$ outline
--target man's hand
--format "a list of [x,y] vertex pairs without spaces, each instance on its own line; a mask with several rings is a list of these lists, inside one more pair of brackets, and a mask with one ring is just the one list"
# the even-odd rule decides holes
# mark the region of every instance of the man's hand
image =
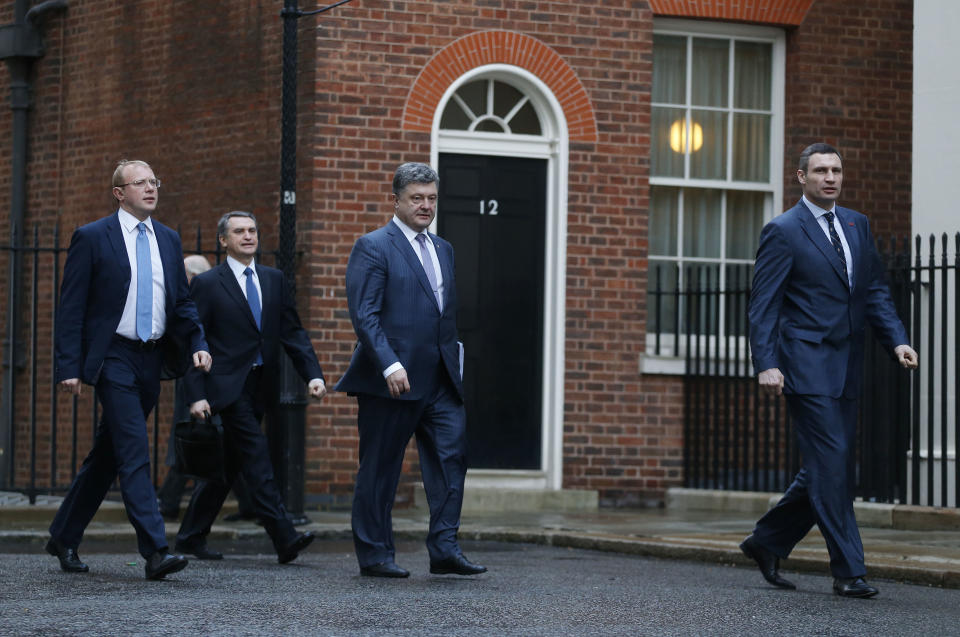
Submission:
[[770,368],[759,373],[758,378],[760,387],[769,395],[777,396],[781,395],[784,384],[784,377],[778,368]]
[[191,404],[190,409],[191,416],[195,419],[199,420],[203,420],[211,414],[211,409],[207,399],[202,399]]
[[322,399],[326,394],[327,392],[324,381],[318,378],[310,381],[308,387],[309,393],[311,398],[318,400]]
[[402,394],[410,391],[410,386],[405,369],[399,369],[388,376],[386,380],[390,394],[393,398],[397,398]]
[[192,358],[195,368],[199,368],[208,373],[212,364],[212,358],[208,351],[201,350],[193,353]]
[[58,384],[61,392],[64,392],[76,395],[81,395],[82,391],[82,384],[78,378],[73,378],[69,379],[65,379]]
[[913,348],[903,343],[895,348],[894,352],[899,362],[903,368],[910,369],[916,369],[918,366],[918,354]]

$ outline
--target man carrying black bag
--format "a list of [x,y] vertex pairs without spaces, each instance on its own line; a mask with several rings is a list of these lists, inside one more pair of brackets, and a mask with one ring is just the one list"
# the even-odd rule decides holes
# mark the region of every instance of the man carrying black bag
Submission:
[[309,338],[301,324],[290,290],[281,271],[253,262],[258,246],[258,231],[255,217],[249,212],[226,213],[217,224],[218,240],[228,256],[225,262],[192,280],[191,291],[215,361],[209,373],[190,373],[185,384],[192,417],[199,420],[218,413],[223,423],[225,482],[205,481],[195,490],[176,538],[176,550],[204,559],[222,559],[222,554],[207,547],[206,538],[236,475],[240,472],[249,488],[257,515],[271,538],[281,564],[290,562],[315,539],[311,532],[298,533],[286,515],[269,456],[267,441],[259,425],[265,410],[279,398],[280,346],[287,352],[300,376],[309,383],[309,395],[320,400],[326,393],[322,372]]

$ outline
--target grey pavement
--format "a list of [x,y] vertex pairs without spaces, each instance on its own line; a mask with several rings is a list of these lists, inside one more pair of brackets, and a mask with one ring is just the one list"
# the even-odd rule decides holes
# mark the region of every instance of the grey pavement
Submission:
[[[739,566],[752,571],[753,564],[739,552],[738,546],[769,502],[771,494],[736,494],[737,502],[730,502],[731,492],[718,493],[704,502],[705,491],[672,490],[666,508],[633,510],[517,511],[465,511],[459,536],[465,540],[521,543]],[[960,510],[857,504],[869,577],[960,589]],[[60,499],[49,496],[29,506],[19,494],[0,494],[0,546],[3,550],[41,553],[48,537],[47,529]],[[105,502],[87,530],[81,556],[88,541],[106,542],[136,558],[134,533],[119,502]],[[828,558],[824,542],[815,528],[782,565],[785,573],[810,573],[828,577]],[[305,526],[325,541],[350,540],[350,512],[307,512],[312,522]],[[208,541],[212,547],[226,549],[232,542],[261,540],[266,536],[260,527],[250,522],[230,523],[217,522]],[[428,513],[418,509],[394,511],[395,532],[398,539],[421,543],[428,527]],[[178,524],[168,522],[167,531],[172,542]]]
[[829,578],[814,573],[793,574],[797,592],[769,588],[754,569],[533,544],[467,540],[462,543],[467,556],[490,567],[490,572],[476,577],[433,576],[428,573],[428,557],[421,542],[400,542],[397,562],[413,572],[408,580],[359,578],[350,542],[339,540],[317,543],[290,565],[278,565],[266,541],[243,539],[230,542],[231,552],[220,562],[191,562],[187,569],[158,583],[143,580],[143,561],[109,542],[91,541],[82,555],[92,568],[89,574],[62,574],[53,558],[34,550],[0,551],[0,635],[399,635],[403,636],[548,635],[951,635],[960,632],[960,591],[875,580],[882,593],[871,600],[840,599],[831,593]]

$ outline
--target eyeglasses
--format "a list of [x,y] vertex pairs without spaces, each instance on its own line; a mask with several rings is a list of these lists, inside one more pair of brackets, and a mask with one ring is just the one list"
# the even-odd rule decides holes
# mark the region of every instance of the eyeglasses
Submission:
[[141,179],[130,182],[116,186],[121,188],[129,185],[138,188],[144,188],[148,183],[152,188],[159,189],[162,183],[160,179],[156,178],[154,179]]

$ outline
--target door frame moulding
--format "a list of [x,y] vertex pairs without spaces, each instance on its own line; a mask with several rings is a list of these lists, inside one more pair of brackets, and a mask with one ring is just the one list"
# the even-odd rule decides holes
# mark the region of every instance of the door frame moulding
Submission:
[[[543,369],[541,399],[541,470],[469,470],[466,486],[558,490],[562,488],[564,400],[566,261],[568,160],[569,147],[567,122],[561,105],[547,85],[526,69],[508,64],[489,64],[477,67],[465,73],[447,87],[435,110],[431,130],[431,165],[438,170],[440,153],[486,155],[545,159],[547,163],[546,210],[544,246]],[[441,115],[456,91],[465,84],[478,79],[494,79],[510,84],[528,96],[540,120],[543,136],[440,130]],[[436,231],[436,218],[430,230]]]

